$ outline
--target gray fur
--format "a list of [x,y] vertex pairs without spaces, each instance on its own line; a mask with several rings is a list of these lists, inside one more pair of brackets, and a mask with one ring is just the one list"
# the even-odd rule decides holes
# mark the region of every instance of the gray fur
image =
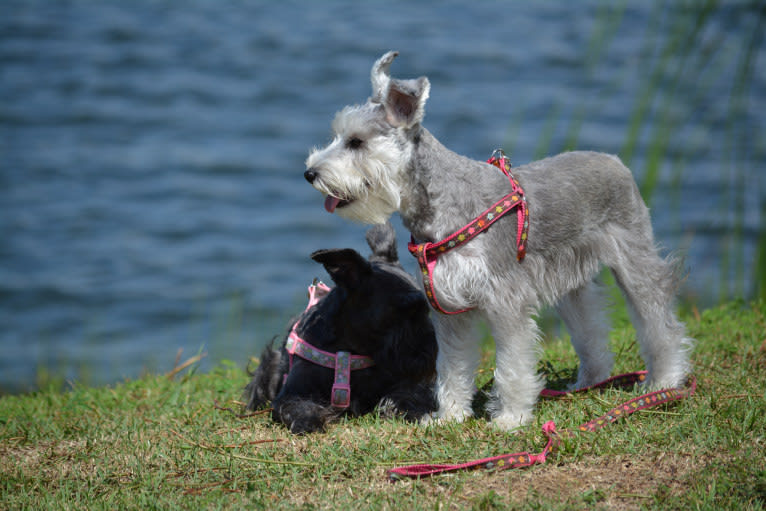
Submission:
[[[562,154],[511,169],[525,191],[530,213],[529,239],[526,259],[516,261],[516,222],[513,214],[462,247],[441,256],[434,272],[438,300],[446,309],[474,308],[460,316],[435,315],[439,353],[437,363],[440,418],[459,420],[469,415],[474,373],[478,365],[477,342],[471,327],[477,318],[487,318],[496,341],[497,357],[493,411],[495,423],[509,430],[528,422],[542,384],[535,370],[538,353],[538,329],[532,317],[542,304],[555,304],[571,334],[581,365],[576,385],[589,385],[609,375],[613,362],[608,343],[602,293],[593,281],[603,265],[612,270],[629,306],[652,387],[682,385],[689,370],[688,353],[693,341],[686,337],[684,326],[673,313],[677,262],[660,258],[653,237],[649,214],[630,171],[613,155],[581,151]],[[496,167],[458,155],[445,147],[421,124],[430,87],[428,79],[400,80],[388,77],[388,69],[396,54],[390,51],[377,62],[372,71],[373,95],[365,105],[345,108],[332,124],[337,138],[326,148],[312,152],[307,162],[306,178],[325,195],[344,198],[335,212],[357,221],[382,221],[396,210],[416,240],[437,242],[465,225],[510,190],[507,178]]]

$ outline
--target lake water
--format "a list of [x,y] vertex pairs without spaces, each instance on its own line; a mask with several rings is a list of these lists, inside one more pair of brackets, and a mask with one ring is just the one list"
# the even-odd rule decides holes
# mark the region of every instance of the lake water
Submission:
[[[448,147],[475,158],[487,158],[494,148],[503,146],[517,165],[569,146],[625,154],[627,133],[639,114],[645,115],[630,162],[641,183],[654,163],[660,170],[651,200],[657,237],[665,247],[685,252],[690,275],[683,293],[704,306],[721,294],[722,270],[749,288],[765,194],[766,57],[758,33],[757,8],[733,1],[698,23],[698,51],[686,59],[668,43],[680,29],[671,20],[700,18],[694,9],[676,16],[650,2],[564,2],[323,2],[105,1],[101,2],[5,0],[0,17],[0,388],[10,392],[33,388],[40,368],[69,379],[104,384],[172,368],[179,348],[183,359],[205,350],[204,370],[224,358],[243,365],[304,306],[306,284],[325,272],[307,256],[318,248],[352,247],[365,253],[364,228],[324,212],[321,196],[302,179],[308,149],[329,142],[331,116],[345,104],[364,102],[369,94],[369,69],[375,59],[390,48],[402,52],[391,70],[396,77],[429,76],[432,86],[425,124]],[[408,237],[396,218],[402,258],[412,272],[415,266],[403,246]],[[646,123],[667,114],[672,129],[659,134]],[[723,258],[731,241],[742,247],[734,261]],[[736,89],[741,72],[747,85]]]

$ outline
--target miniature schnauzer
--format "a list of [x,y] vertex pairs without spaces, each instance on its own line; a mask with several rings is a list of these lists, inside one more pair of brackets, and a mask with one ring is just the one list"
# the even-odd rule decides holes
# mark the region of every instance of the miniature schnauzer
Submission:
[[[426,77],[406,80],[390,78],[389,68],[397,52],[389,52],[376,61],[371,71],[372,95],[365,104],[345,107],[333,120],[334,140],[325,148],[313,150],[306,162],[305,178],[326,197],[324,209],[363,223],[382,223],[397,210],[413,238],[413,252],[420,261],[426,290],[433,305],[443,312],[465,311],[460,314],[438,314],[434,321],[438,343],[437,376],[438,419],[459,421],[470,415],[475,373],[478,363],[478,342],[472,327],[480,317],[489,323],[496,344],[496,365],[490,412],[497,427],[510,430],[529,422],[543,383],[536,371],[540,335],[533,316],[543,304],[554,304],[568,330],[580,363],[576,386],[586,386],[608,377],[613,366],[603,294],[595,280],[603,264],[611,270],[625,297],[649,374],[646,382],[651,388],[682,385],[689,370],[688,356],[693,343],[673,311],[679,266],[673,258],[661,259],[654,241],[649,214],[631,173],[616,156],[592,152],[570,152],[510,169],[508,163],[491,165],[463,157],[445,148],[421,123],[431,84]],[[509,206],[514,214],[494,222],[489,230],[478,229],[495,215],[488,207],[502,208]],[[451,244],[458,244],[458,249],[435,253]],[[470,243],[461,244],[464,237],[472,237]]]
[[272,400],[274,420],[283,423],[295,434],[323,430],[326,423],[346,413],[356,416],[378,409],[383,416],[402,416],[407,420],[417,420],[437,409],[433,386],[437,353],[437,343],[426,300],[411,276],[402,268],[398,260],[395,233],[390,224],[374,226],[367,232],[367,240],[373,252],[368,261],[352,249],[319,250],[310,257],[324,266],[337,286],[331,290],[322,284],[309,288],[313,298],[306,311],[297,318],[279,350],[271,344],[263,350],[260,363],[245,391],[248,409],[255,410]]

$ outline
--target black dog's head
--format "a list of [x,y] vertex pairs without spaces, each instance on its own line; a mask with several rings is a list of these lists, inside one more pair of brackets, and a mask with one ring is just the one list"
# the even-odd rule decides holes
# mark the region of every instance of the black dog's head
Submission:
[[[429,385],[435,374],[436,342],[425,297],[398,262],[395,235],[392,227],[387,224],[374,227],[367,232],[367,240],[373,252],[368,260],[352,249],[317,250],[310,257],[323,265],[335,284],[334,288],[312,308],[302,314],[296,322],[296,333],[315,347],[331,352],[344,351],[371,357],[376,363],[373,367],[351,372],[351,404],[346,411],[356,416],[371,411],[383,398],[407,418],[415,419],[432,409],[433,398]],[[261,363],[246,391],[249,395],[248,408],[254,409],[268,400],[273,400],[274,417],[295,432],[312,431],[320,428],[340,412],[328,405],[334,375],[332,370],[295,357],[287,379],[282,383],[283,374],[287,373],[288,359],[283,347],[278,350],[268,346],[262,355]]]
[[422,293],[416,286],[412,278],[399,264],[393,230],[388,224],[372,228],[367,235],[368,242],[373,251],[369,261],[352,249],[336,249],[315,251],[310,257],[323,265],[336,285],[333,291],[334,296],[328,296],[333,306],[333,314],[330,325],[335,334],[335,342],[328,347],[328,351],[344,350],[371,356],[381,370],[399,378],[420,380],[432,376],[435,370],[435,346],[433,328],[429,318],[429,307]]

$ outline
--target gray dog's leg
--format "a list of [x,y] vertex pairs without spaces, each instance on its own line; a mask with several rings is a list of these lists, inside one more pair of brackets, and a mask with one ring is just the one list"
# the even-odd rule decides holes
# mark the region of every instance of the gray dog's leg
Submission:
[[472,414],[471,403],[474,391],[474,380],[479,361],[478,336],[475,329],[475,312],[471,311],[454,316],[440,315],[434,318],[434,325],[438,341],[437,370],[437,396],[440,407],[438,413],[438,418],[444,420],[456,420],[461,421]]
[[575,350],[580,360],[577,382],[571,388],[585,387],[601,381],[609,377],[613,366],[614,357],[608,346],[609,326],[603,291],[597,283],[589,282],[580,288],[569,292],[559,302],[556,307],[557,312],[564,322],[569,333]]
[[651,235],[637,236],[635,230],[628,236],[616,238],[617,258],[610,266],[618,284],[625,296],[633,324],[636,330],[640,351],[649,372],[648,385],[653,388],[682,386],[689,370],[688,357],[693,341],[685,336],[685,327],[676,317],[673,311],[675,294],[678,283],[675,267],[672,259],[664,260],[659,257]]
[[507,309],[488,313],[488,317],[496,344],[496,367],[494,375],[495,379],[492,398],[489,408],[494,424],[504,430],[512,430],[530,421],[533,415],[534,405],[543,386],[543,381],[537,373],[537,364],[539,352],[539,331],[536,321],[532,318],[531,311],[522,307],[521,310]]

